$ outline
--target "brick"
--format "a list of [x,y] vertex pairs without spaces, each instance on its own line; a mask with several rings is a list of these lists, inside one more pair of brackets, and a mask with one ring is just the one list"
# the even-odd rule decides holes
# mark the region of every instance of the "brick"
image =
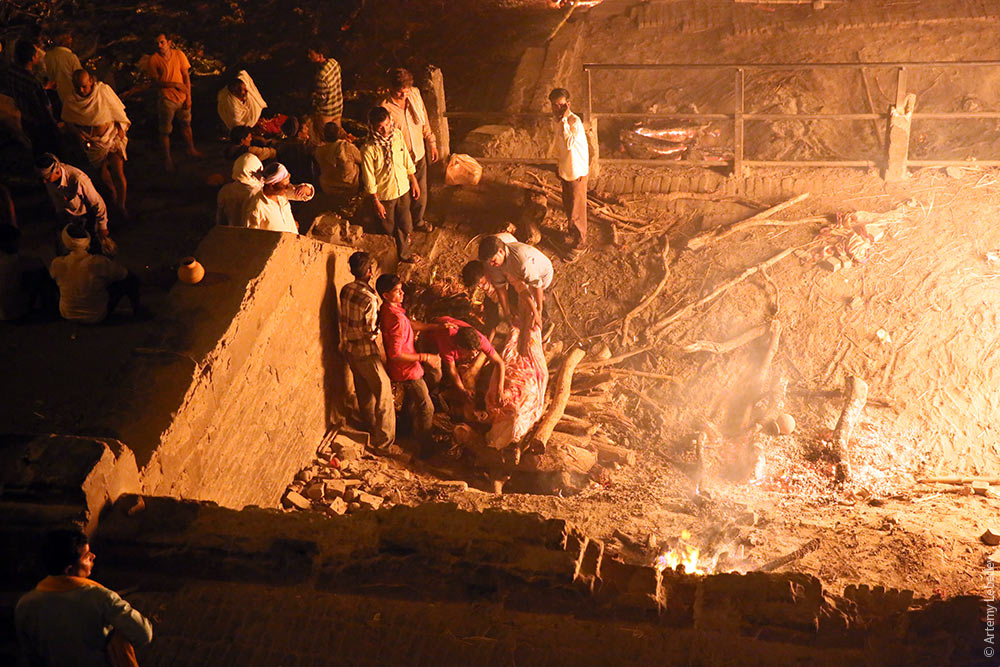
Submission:
[[587,541],[586,547],[578,560],[574,580],[587,590],[592,591],[596,585],[598,580],[598,575],[603,557],[604,545],[601,541],[592,539]]
[[781,192],[783,197],[791,197],[797,194],[794,190],[794,180],[790,177],[785,177],[781,179]]
[[339,516],[345,514],[347,510],[347,504],[341,497],[334,497],[328,504],[323,511],[332,516]]
[[339,479],[330,479],[325,484],[325,494],[326,498],[341,497],[344,495],[348,487],[345,480]]
[[687,180],[679,174],[674,174],[670,176],[669,192],[683,192],[687,184]]
[[312,501],[318,501],[323,499],[325,494],[325,487],[324,483],[320,481],[321,482],[314,482],[308,485],[305,490],[305,496]]
[[660,573],[653,567],[633,565],[611,560],[603,560],[601,564],[597,594],[598,598],[603,601],[647,612],[659,613],[663,607],[662,590],[660,584]]
[[294,491],[288,491],[285,495],[282,500],[283,505],[288,508],[292,508],[292,507],[303,510],[311,508],[311,504],[309,500],[300,494]]
[[357,500],[363,509],[372,510],[376,510],[380,508],[383,502],[383,498],[376,495],[363,492],[359,492],[357,498]]

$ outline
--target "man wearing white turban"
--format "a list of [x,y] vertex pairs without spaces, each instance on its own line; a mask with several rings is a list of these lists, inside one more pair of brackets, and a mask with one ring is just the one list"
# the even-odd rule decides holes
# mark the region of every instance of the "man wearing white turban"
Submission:
[[82,226],[76,223],[65,226],[61,236],[62,244],[70,251],[68,255],[55,258],[52,262],[49,273],[58,286],[60,294],[59,307],[61,316],[68,320],[86,323],[95,323],[103,321],[113,311],[122,297],[128,297],[134,314],[139,315],[145,313],[139,302],[139,287],[137,278],[122,265],[101,255],[95,255],[88,252],[91,241],[90,236]]
[[227,226],[247,226],[243,213],[248,201],[260,190],[263,184],[262,177],[263,166],[259,158],[251,153],[247,152],[239,156],[233,163],[232,172],[233,182],[226,184],[220,189],[217,199],[217,224]]
[[244,210],[245,227],[298,234],[299,231],[288,200],[305,201],[311,200],[315,193],[315,188],[307,183],[292,186],[288,169],[282,164],[275,162],[270,164],[264,169],[262,189],[250,198]]
[[89,162],[100,171],[101,178],[111,193],[113,200],[120,210],[125,211],[127,184],[124,172],[124,163],[126,159],[127,133],[131,123],[125,112],[125,106],[110,86],[98,80],[86,70],[80,69],[72,74],[72,92],[63,99],[62,117],[79,139]]

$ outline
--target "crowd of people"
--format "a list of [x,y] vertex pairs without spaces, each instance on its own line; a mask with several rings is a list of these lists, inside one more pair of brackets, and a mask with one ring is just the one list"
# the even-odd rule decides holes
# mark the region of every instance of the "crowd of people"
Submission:
[[[0,186],[0,320],[16,320],[36,312],[57,312],[65,319],[83,323],[104,322],[124,297],[135,315],[143,315],[139,279],[114,258],[118,247],[111,237],[111,220],[128,220],[127,146],[131,121],[124,101],[147,89],[155,90],[159,144],[164,171],[176,169],[170,142],[176,128],[190,157],[201,158],[192,130],[192,88],[189,59],[165,33],[156,34],[145,68],[149,81],[120,94],[80,63],[70,30],[56,30],[46,53],[31,38],[16,43],[11,64],[0,71],[0,103],[5,95],[17,107],[16,130],[34,157],[34,168],[60,222],[57,257],[49,262],[21,255],[18,218],[10,192]],[[424,323],[411,317],[404,305],[405,286],[398,274],[378,272],[389,261],[359,250],[349,258],[354,280],[340,291],[339,318],[341,350],[353,377],[361,420],[371,434],[371,449],[387,453],[398,442],[393,385],[403,390],[402,423],[416,442],[428,440],[436,411],[477,428],[487,446],[519,460],[519,443],[542,414],[549,377],[542,342],[555,268],[546,253],[506,232],[481,236],[476,254],[460,273],[466,287],[489,295],[482,323],[442,315]],[[217,192],[216,224],[292,234],[302,231],[289,203],[317,197],[361,197],[379,226],[394,241],[396,264],[421,261],[412,248],[413,231],[432,231],[426,216],[429,194],[427,168],[441,157],[420,91],[406,68],[388,70],[386,97],[349,131],[345,126],[341,69],[326,45],[316,43],[303,53],[316,67],[307,115],[274,113],[246,68],[226,78],[216,97],[216,112],[229,140],[223,153],[231,162],[231,180]],[[48,577],[18,603],[16,616],[19,638],[33,664],[104,664],[109,653],[127,661],[131,645],[151,640],[151,623],[118,596],[88,578],[94,559],[84,534],[56,533],[45,548]],[[582,120],[570,111],[569,92],[559,87],[549,95],[556,124],[555,147],[567,224],[561,255],[565,262],[575,262],[587,245],[586,187],[590,152]],[[481,354],[490,367],[480,383],[462,370]],[[319,192],[310,182],[293,183],[292,174],[319,183]]]

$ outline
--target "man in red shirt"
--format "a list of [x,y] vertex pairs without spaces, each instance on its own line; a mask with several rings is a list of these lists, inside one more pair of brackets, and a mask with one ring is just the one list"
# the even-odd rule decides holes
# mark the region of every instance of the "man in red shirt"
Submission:
[[384,274],[377,279],[375,288],[383,300],[379,316],[379,321],[386,357],[386,366],[390,380],[401,384],[404,390],[404,411],[410,416],[414,435],[419,437],[429,433],[432,424],[434,409],[424,378],[423,362],[440,374],[441,360],[439,354],[417,353],[414,344],[414,332],[442,329],[448,325],[436,324],[426,324],[410,320],[402,305],[404,294],[401,281],[396,274]]
[[[464,408],[474,409],[475,401],[475,387],[466,387],[456,365],[471,362],[480,351],[493,363],[498,387],[502,387],[505,379],[505,365],[503,360],[486,337],[466,322],[447,316],[434,317],[433,323],[447,326],[432,332],[433,343],[439,354],[445,379],[454,389]],[[431,372],[428,377],[433,391],[442,378],[441,372]]]

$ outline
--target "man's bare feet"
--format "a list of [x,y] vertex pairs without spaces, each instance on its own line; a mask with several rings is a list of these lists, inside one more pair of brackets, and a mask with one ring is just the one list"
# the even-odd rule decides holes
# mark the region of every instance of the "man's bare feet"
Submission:
[[205,155],[192,146],[186,151],[188,156],[197,158],[201,158]]

